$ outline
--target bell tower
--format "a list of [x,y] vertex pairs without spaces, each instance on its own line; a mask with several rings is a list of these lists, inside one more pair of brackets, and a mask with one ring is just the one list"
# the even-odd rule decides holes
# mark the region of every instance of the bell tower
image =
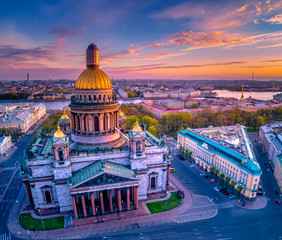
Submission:
[[65,161],[69,159],[69,152],[68,139],[65,135],[60,129],[59,123],[57,129],[57,130],[54,135],[53,140],[52,149],[54,161],[55,160],[60,164],[58,165],[62,165],[66,162]]
[[129,134],[129,144],[130,154],[130,158],[134,159],[145,158],[145,139],[146,135],[142,128],[139,125],[137,121],[132,129]]

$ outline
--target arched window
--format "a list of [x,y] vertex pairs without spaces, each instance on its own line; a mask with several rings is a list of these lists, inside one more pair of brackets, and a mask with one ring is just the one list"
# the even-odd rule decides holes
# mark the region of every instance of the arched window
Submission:
[[136,152],[142,152],[141,143],[139,140],[137,143],[136,141]]
[[52,202],[51,195],[50,191],[45,191],[45,200],[47,204],[53,203]]
[[98,116],[94,116],[94,125],[95,131],[99,131],[99,120]]
[[105,114],[103,119],[103,123],[104,127],[103,125],[104,129],[102,130],[107,131],[107,115]]
[[97,99],[95,94],[94,97],[94,101],[98,100]]
[[156,179],[157,178],[153,177],[151,179],[151,188],[154,189],[156,188]]
[[85,114],[83,118],[83,124],[84,122],[83,127],[84,125],[83,129],[84,127],[83,131],[86,132],[86,124],[88,124],[87,119]]
[[60,148],[58,151],[58,153],[59,161],[63,161],[64,159],[64,157],[62,149]]

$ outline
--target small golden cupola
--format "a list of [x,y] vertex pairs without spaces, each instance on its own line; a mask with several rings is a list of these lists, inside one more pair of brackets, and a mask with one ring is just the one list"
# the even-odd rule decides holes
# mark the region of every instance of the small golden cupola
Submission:
[[94,44],[93,43],[88,46],[88,47],[86,51],[86,63],[87,69],[82,72],[78,78],[76,84],[75,88],[78,89],[84,90],[95,89],[112,89],[112,86],[110,78],[108,77],[106,73],[99,69],[99,51],[98,47]]
[[138,132],[143,131],[141,127],[139,125],[137,120],[135,124],[135,125],[132,129],[132,131]]
[[64,112],[64,113],[61,117],[61,119],[69,119],[68,115],[65,113],[65,109]]
[[64,131],[63,133],[61,130],[59,124],[57,126],[57,130],[54,134],[54,137],[57,138],[65,137]]

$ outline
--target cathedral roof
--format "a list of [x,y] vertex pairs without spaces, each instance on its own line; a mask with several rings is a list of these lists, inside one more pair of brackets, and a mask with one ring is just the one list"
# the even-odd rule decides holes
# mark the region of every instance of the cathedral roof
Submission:
[[106,73],[99,69],[99,50],[96,45],[92,43],[88,47],[86,51],[86,63],[87,69],[82,72],[78,78],[76,84],[75,88],[78,89],[84,90],[95,89],[112,89],[112,85],[110,79]]
[[72,187],[83,183],[103,173],[108,173],[108,174],[131,179],[136,179],[135,175],[136,175],[134,171],[122,165],[109,162],[107,162],[100,160],[81,169],[75,172],[72,177],[68,182],[69,186]]
[[87,90],[92,89],[112,89],[112,86],[110,78],[108,77],[106,73],[101,70],[97,68],[91,68],[84,70],[80,75],[77,80],[75,88],[78,89],[85,89]]

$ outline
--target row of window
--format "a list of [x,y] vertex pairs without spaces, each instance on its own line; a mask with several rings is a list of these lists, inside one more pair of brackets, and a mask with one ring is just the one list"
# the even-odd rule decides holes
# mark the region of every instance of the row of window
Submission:
[[92,102],[90,101],[99,101],[97,100],[101,101],[103,100],[104,101],[110,101],[112,98],[112,94],[106,94],[102,95],[100,94],[98,95],[77,95],[76,98],[81,101],[83,100],[84,102],[88,101]]

